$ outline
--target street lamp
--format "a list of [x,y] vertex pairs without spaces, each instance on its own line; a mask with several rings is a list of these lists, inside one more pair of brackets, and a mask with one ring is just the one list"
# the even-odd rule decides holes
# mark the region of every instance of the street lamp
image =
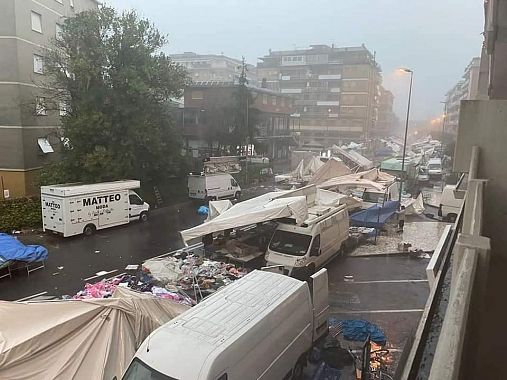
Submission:
[[404,175],[405,158],[406,154],[407,136],[408,131],[409,119],[411,100],[412,91],[413,77],[413,70],[406,68],[400,68],[400,71],[407,73],[410,73],[410,81],[408,99],[405,130],[403,150],[402,163],[400,180],[399,199],[399,207],[401,210],[401,202],[403,185]]

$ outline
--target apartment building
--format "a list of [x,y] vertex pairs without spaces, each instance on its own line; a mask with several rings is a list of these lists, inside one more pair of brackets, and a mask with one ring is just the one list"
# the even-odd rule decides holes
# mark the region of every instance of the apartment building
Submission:
[[37,194],[38,172],[43,165],[56,157],[52,146],[57,138],[56,130],[59,126],[60,111],[46,109],[40,86],[44,81],[43,49],[59,34],[60,25],[66,17],[71,17],[84,10],[98,8],[98,0],[2,0],[0,15],[0,190],[0,199]]
[[[182,134],[187,154],[195,158],[222,154],[216,149],[218,145],[215,133],[230,122],[231,108],[235,107],[238,84],[231,82],[196,82],[186,88],[184,92],[184,108],[175,109],[174,115],[176,123]],[[287,159],[289,152],[289,147],[296,145],[297,131],[293,130],[298,127],[290,116],[293,112],[293,98],[267,89],[254,87],[249,85],[248,89],[253,102],[249,107],[257,111],[256,125],[252,126],[256,132],[254,139],[256,144],[265,146],[264,154],[271,159]]]
[[478,90],[480,67],[480,58],[475,56],[466,68],[460,81],[450,90],[446,93],[445,108],[445,123],[444,127],[446,132],[456,134],[458,126],[461,100],[473,100],[478,98]]
[[381,86],[380,89],[380,97],[378,107],[378,118],[376,126],[373,131],[373,135],[376,137],[388,137],[392,135],[397,132],[399,122],[397,117],[393,110],[394,100],[394,96],[392,92],[388,90]]
[[324,147],[352,140],[356,141],[368,139],[375,127],[378,116],[378,106],[381,80],[380,69],[373,54],[364,46],[339,48],[326,45],[312,45],[307,49],[301,49],[282,51],[269,51],[269,54],[261,58],[257,66],[257,73],[261,86],[293,96],[295,100],[295,116],[300,118],[302,145]]
[[[242,69],[242,61],[237,59],[228,57],[222,54],[218,55],[209,54],[205,55],[201,55],[194,52],[186,52],[182,54],[174,54],[170,56],[173,61],[185,67],[192,81],[197,82],[201,82],[205,81],[212,82],[237,82],[240,76]],[[256,86],[257,82],[257,78],[255,66],[247,64],[247,79],[250,85]]]

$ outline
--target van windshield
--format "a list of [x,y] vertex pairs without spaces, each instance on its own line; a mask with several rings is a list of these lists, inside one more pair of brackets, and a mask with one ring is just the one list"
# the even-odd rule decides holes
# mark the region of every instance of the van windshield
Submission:
[[135,358],[128,368],[126,373],[122,378],[122,380],[177,380],[177,379],[167,376],[153,369],[137,358]]
[[286,254],[297,256],[304,256],[308,251],[309,246],[311,241],[311,236],[286,231],[276,230],[271,240],[269,247],[270,250]]
[[429,164],[428,167],[429,169],[436,170],[441,169],[441,165],[439,164]]

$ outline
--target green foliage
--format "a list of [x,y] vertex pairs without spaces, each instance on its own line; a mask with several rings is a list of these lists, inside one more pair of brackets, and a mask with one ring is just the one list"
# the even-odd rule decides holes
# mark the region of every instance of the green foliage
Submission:
[[0,232],[10,232],[24,228],[34,228],[42,226],[41,207],[40,198],[20,198],[18,199],[0,201]]
[[186,71],[159,51],[167,41],[147,20],[140,19],[133,10],[119,15],[111,8],[101,7],[99,11],[81,12],[76,17],[66,19],[62,27],[62,37],[54,41],[51,49],[46,52],[45,71],[52,80],[47,85],[47,97],[55,105],[65,102],[67,113],[62,119],[62,161],[52,165],[44,171],[42,178],[45,183],[85,181],[93,182],[127,178],[135,178],[148,183],[153,183],[178,172],[181,158],[181,145],[179,136],[174,127],[167,104],[170,98],[181,96],[181,90],[187,82]]

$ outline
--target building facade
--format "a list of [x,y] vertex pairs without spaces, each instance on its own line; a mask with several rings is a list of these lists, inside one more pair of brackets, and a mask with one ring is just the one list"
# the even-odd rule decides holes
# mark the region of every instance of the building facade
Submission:
[[375,127],[372,134],[376,137],[389,137],[397,132],[399,122],[397,117],[393,110],[394,100],[394,96],[392,92],[388,90],[381,86],[380,89],[380,95],[378,109],[378,119]]
[[378,107],[381,79],[380,68],[375,61],[374,55],[364,46],[339,48],[325,45],[313,45],[308,49],[301,49],[286,51],[270,51],[268,55],[261,58],[257,66],[257,75],[261,86],[292,96],[295,100],[295,116],[300,118],[302,145],[324,147],[352,140],[367,140],[374,129],[378,118]]
[[[202,55],[192,52],[186,52],[182,54],[174,54],[170,56],[173,61],[185,67],[192,81],[197,82],[237,82],[242,70],[242,61],[222,55]],[[250,85],[255,86],[257,83],[256,68],[252,65],[247,65],[247,79]]]
[[[223,153],[219,151],[218,142],[216,138],[216,131],[223,129],[223,125],[228,122],[231,110],[236,104],[235,94],[239,86],[232,82],[197,82],[185,89],[184,94],[184,107],[177,110],[175,114],[176,123],[181,131],[184,141],[184,145],[188,155],[195,157],[204,157],[208,155],[219,155]],[[263,154],[272,159],[284,159],[288,157],[289,147],[297,144],[295,140],[297,133],[294,129],[298,127],[290,116],[293,112],[293,99],[285,95],[270,90],[248,86],[253,102],[249,109],[257,111],[257,124],[253,126],[256,131],[255,142],[265,147]]]
[[458,126],[461,100],[473,100],[477,99],[479,86],[480,64],[480,57],[474,57],[467,67],[461,80],[446,94],[445,107],[445,114],[444,127],[446,132],[456,134]]
[[38,172],[43,165],[53,159],[54,153],[51,144],[57,137],[56,131],[59,126],[60,110],[47,110],[39,87],[44,81],[43,50],[59,32],[59,25],[65,18],[74,16],[80,11],[97,8],[99,3],[94,0],[3,0],[0,13],[0,181],[0,199],[37,194]]

